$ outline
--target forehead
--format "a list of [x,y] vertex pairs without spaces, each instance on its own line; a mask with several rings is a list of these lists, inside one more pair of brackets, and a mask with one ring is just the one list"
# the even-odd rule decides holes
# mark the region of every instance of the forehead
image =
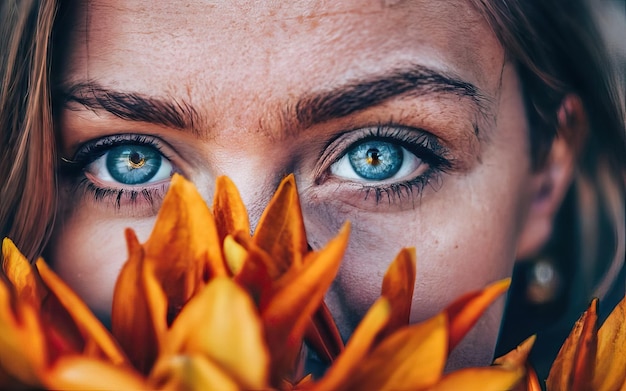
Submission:
[[484,21],[467,1],[289,1],[199,1],[173,2],[94,0],[83,4],[76,12],[69,44],[69,57],[63,69],[62,81],[69,83],[94,79],[107,86],[121,87],[148,94],[181,96],[192,101],[227,106],[243,97],[262,100],[287,98],[303,91],[322,90],[335,84],[392,68],[417,64],[452,73],[490,92],[495,90],[504,58],[502,48]]

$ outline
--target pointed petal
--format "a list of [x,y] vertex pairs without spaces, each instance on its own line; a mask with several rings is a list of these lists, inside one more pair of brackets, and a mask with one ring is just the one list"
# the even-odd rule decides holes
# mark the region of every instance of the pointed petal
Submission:
[[620,302],[613,310],[600,328],[598,334],[598,346],[593,384],[593,389],[600,391],[616,390],[626,385],[626,298],[623,298]]
[[558,390],[560,389],[567,390],[571,389],[572,375],[574,360],[579,341],[582,334],[584,319],[587,313],[586,311],[575,324],[572,330],[560,349],[558,354],[551,367],[546,383],[548,389]]
[[513,350],[505,355],[498,358],[494,361],[494,365],[508,368],[512,368],[521,367],[525,365],[527,361],[532,348],[536,339],[536,335],[533,335],[524,341]]
[[542,386],[541,388],[540,382],[537,375],[535,371],[530,364],[531,363],[527,363],[526,368],[526,378],[525,391],[542,391]]
[[240,231],[249,234],[250,230],[250,226],[247,211],[238,190],[232,181],[227,176],[219,176],[216,181],[216,187],[213,204],[213,212],[220,242],[222,242],[227,235]]
[[247,257],[243,263],[241,270],[234,276],[233,280],[242,287],[250,294],[260,311],[267,306],[269,299],[273,293],[272,280],[267,269],[267,265],[272,263],[267,261],[267,255],[255,246],[253,246],[247,250]]
[[146,262],[154,263],[157,279],[161,283],[170,302],[170,310],[179,310],[193,293],[203,286],[208,276],[227,276],[227,272],[222,253],[222,249],[214,219],[207,205],[192,183],[176,173],[172,178],[170,187],[165,197],[150,238],[144,245]]
[[22,303],[27,302],[34,306],[34,308],[39,308],[48,291],[41,281],[30,263],[21,253],[10,239],[4,238],[2,244],[2,249],[3,261],[2,266],[5,276],[15,289],[17,296],[17,300]]
[[559,389],[567,390],[590,389],[591,383],[590,384],[595,358],[595,349],[597,334],[596,328],[597,322],[597,299],[594,299],[587,310],[576,323],[572,331],[562,346],[550,370],[548,378],[546,382],[548,389],[561,390]]
[[462,296],[446,308],[445,312],[447,313],[449,321],[449,331],[450,335],[449,348],[451,352],[471,329],[489,306],[501,295],[507,290],[510,284],[510,279],[506,279],[491,284],[482,290],[468,293]]
[[88,307],[69,286],[68,286],[50,269],[42,259],[38,259],[36,265],[43,282],[46,284],[50,291],[70,316],[83,338],[85,345],[85,349],[95,356],[105,357],[112,362],[116,364],[125,363],[126,357],[108,331],[104,326],[95,316]]
[[40,321],[34,308],[28,303],[22,306],[18,306],[16,310],[17,314],[13,313],[10,291],[4,282],[0,282],[0,361],[3,371],[12,378],[3,379],[10,382],[16,379],[22,383],[36,388],[40,383],[39,374],[41,370],[47,363],[47,353]]
[[468,368],[452,372],[444,376],[436,386],[428,389],[432,391],[456,391],[460,390],[469,391],[494,391],[511,390],[523,379],[524,373],[524,368],[507,369],[502,367],[480,367],[478,368]]
[[276,264],[277,269],[282,272],[286,270],[293,264],[297,266],[301,264],[303,255],[307,250],[306,235],[294,176],[291,174],[282,181],[274,196],[261,216],[256,230],[253,239],[256,244],[269,254]]
[[354,373],[360,366],[372,347],[376,337],[385,326],[391,315],[391,307],[387,298],[381,296],[372,306],[357,327],[351,337],[345,350],[328,370],[322,379],[314,385],[316,390],[329,390],[338,389],[350,381]]
[[535,334],[524,341],[513,350],[505,355],[494,360],[493,365],[501,367],[505,369],[516,370],[523,368],[526,369],[525,381],[521,382],[525,388],[519,388],[528,391],[541,391],[541,387],[538,379],[536,373],[528,362],[528,358],[537,336]]
[[250,238],[245,234],[238,232],[234,237],[235,241],[247,251],[247,259],[244,263],[250,262],[252,258],[256,264],[262,265],[262,269],[266,270],[265,274],[273,281],[279,279],[285,271],[278,268],[277,262],[264,250],[260,247]]
[[262,313],[263,324],[265,325],[266,337],[272,358],[274,380],[292,369],[290,367],[299,351],[305,330],[310,318],[320,305],[324,295],[335,277],[347,246],[349,234],[349,223],[346,223],[337,236],[329,242],[325,248],[317,253],[318,255],[315,260],[308,263],[281,289],[272,297],[269,304]]
[[383,280],[381,296],[387,297],[390,301],[392,309],[392,315],[390,320],[381,336],[381,338],[392,333],[401,327],[408,325],[412,302],[416,275],[416,260],[415,249],[405,249],[400,251],[388,269]]
[[354,382],[344,388],[349,390],[356,389],[388,390],[407,389],[416,390],[423,389],[433,386],[440,380],[446,362],[448,337],[447,328],[447,321],[445,313],[441,313],[421,323],[405,327],[397,331],[379,344],[363,361],[354,375]]
[[116,365],[100,360],[78,356],[67,356],[58,360],[53,367],[46,371],[45,376],[45,384],[48,389],[71,390],[136,390],[149,389],[148,385],[139,374],[133,371],[131,367],[120,365]]
[[156,358],[159,349],[160,341],[167,328],[167,302],[164,293],[156,281],[151,266],[145,263],[143,251],[133,231],[129,229],[126,233],[129,254],[129,258],[122,268],[114,289],[114,293],[111,319],[112,323],[111,327],[113,332],[120,344],[128,354],[131,362],[141,373],[148,373]]
[[320,358],[328,363],[333,362],[338,355],[343,351],[344,344],[336,324],[325,302],[323,302],[313,316],[311,321],[307,327],[305,334],[305,340],[310,347],[315,351]]
[[592,388],[591,384],[593,379],[594,366],[596,358],[597,345],[598,321],[597,313],[598,299],[593,299],[587,311],[587,315],[583,324],[583,329],[575,357],[574,363],[573,384],[572,391],[584,391]]
[[241,389],[239,385],[224,370],[204,356],[200,355],[181,355],[169,357],[167,360],[157,362],[154,374],[151,375],[150,381],[153,389],[166,390],[205,390],[236,391]]
[[226,262],[230,272],[233,276],[239,274],[243,267],[247,257],[248,253],[245,248],[235,241],[235,239],[230,235],[226,235],[223,241],[223,249]]
[[207,357],[224,371],[232,376],[244,389],[261,389],[267,385],[267,375],[269,364],[269,355],[263,341],[262,326],[253,301],[238,285],[229,279],[220,277],[210,281],[205,288],[190,300],[175,320],[170,330],[165,352],[170,355],[185,354],[189,355],[201,354]]

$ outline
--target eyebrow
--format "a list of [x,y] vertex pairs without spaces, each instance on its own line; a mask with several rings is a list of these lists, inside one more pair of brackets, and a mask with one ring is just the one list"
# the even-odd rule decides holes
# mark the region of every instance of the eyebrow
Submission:
[[195,129],[199,118],[197,111],[189,104],[182,100],[153,98],[139,93],[117,91],[105,88],[95,81],[87,81],[75,84],[65,89],[59,89],[56,93],[56,102],[61,103],[65,108],[69,108],[69,103],[77,103],[93,111],[105,111],[121,119],[149,123],[179,129]]
[[350,82],[340,88],[312,94],[298,101],[295,111],[300,126],[304,127],[342,117],[379,105],[393,98],[398,98],[406,96],[441,95],[449,95],[469,99],[480,114],[486,114],[487,103],[492,99],[473,84],[457,77],[422,66],[417,65],[406,69],[396,69],[363,81]]
[[[413,97],[427,95],[447,95],[469,100],[479,114],[485,115],[487,104],[491,99],[475,85],[458,77],[431,69],[424,66],[417,65],[406,68],[393,69],[380,74],[351,81],[325,91],[318,91],[305,94],[293,105],[286,104],[282,113],[284,133],[295,129],[305,129],[313,125],[344,117],[384,103],[389,100],[408,96]],[[141,93],[117,91],[105,88],[95,81],[85,81],[57,91],[55,101],[70,109],[68,103],[77,103],[93,111],[105,111],[121,119],[149,123],[182,130],[190,130],[198,136],[209,130],[199,130],[196,125],[200,123],[198,112],[190,103],[174,98],[154,98]]]

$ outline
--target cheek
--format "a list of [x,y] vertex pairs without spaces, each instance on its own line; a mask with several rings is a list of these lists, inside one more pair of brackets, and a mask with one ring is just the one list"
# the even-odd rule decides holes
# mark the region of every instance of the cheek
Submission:
[[51,263],[54,269],[64,281],[70,285],[95,313],[106,316],[111,312],[112,297],[117,277],[127,257],[126,243],[124,235],[124,230],[129,227],[133,228],[142,242],[147,240],[155,219],[135,220],[131,221],[120,219],[112,221],[84,213],[76,213],[72,216],[60,219],[55,228],[47,253]]
[[346,254],[338,280],[338,286],[348,298],[353,312],[362,314],[379,294],[382,279],[387,268],[402,247],[415,247],[417,255],[417,277],[413,316],[416,321],[435,314],[452,299],[469,290],[482,288],[486,284],[509,276],[512,268],[519,229],[518,215],[511,211],[519,210],[521,198],[496,195],[478,202],[472,201],[470,190],[460,191],[464,184],[457,184],[444,191],[456,194],[463,194],[467,197],[448,197],[435,193],[431,196],[438,199],[420,204],[414,209],[397,213],[347,213],[331,203],[305,209],[309,238],[313,247],[320,247],[336,233],[344,218],[352,223],[351,242]]
[[342,311],[350,314],[354,321],[359,319],[379,295],[383,275],[401,247],[415,247],[417,256],[417,277],[412,312],[412,322],[420,321],[435,314],[457,297],[471,290],[480,289],[489,283],[510,276],[514,260],[517,233],[516,224],[507,224],[496,217],[484,216],[480,225],[474,227],[472,223],[478,216],[467,215],[463,216],[447,208],[436,213],[413,213],[411,217],[393,218],[381,216],[362,217],[352,222],[353,229],[350,246],[346,254],[335,288],[339,290],[342,297]]
[[[358,211],[327,199],[314,201],[304,196],[304,209],[309,237],[314,248],[322,245],[335,235],[343,220],[350,220],[352,224],[351,241],[338,277],[326,300],[337,318],[342,334],[347,337],[380,293],[381,283],[387,268],[401,247],[415,247],[417,256],[417,276],[410,322],[418,322],[434,315],[456,298],[469,291],[481,289],[490,283],[511,276],[518,239],[528,201],[525,189],[529,179],[523,157],[512,156],[509,149],[503,153],[509,157],[485,155],[485,160],[502,162],[499,164],[483,164],[467,175],[450,175],[445,178],[443,186],[435,192],[427,187],[414,208],[393,213],[384,211],[389,209],[386,203],[379,204],[379,212]],[[468,339],[485,347],[480,363],[488,363],[492,352],[488,347],[493,345],[499,329],[504,300],[499,300],[481,320],[477,329]]]

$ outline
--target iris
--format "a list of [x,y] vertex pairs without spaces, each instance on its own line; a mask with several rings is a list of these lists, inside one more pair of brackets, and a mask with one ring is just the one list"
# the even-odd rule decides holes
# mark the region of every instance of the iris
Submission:
[[369,140],[361,143],[352,148],[348,153],[350,163],[356,174],[365,179],[372,180],[384,180],[392,177],[399,171],[402,166],[403,160],[403,152],[401,147],[388,142],[375,140]]
[[139,145],[121,145],[108,150],[106,158],[106,166],[112,178],[121,183],[129,185],[141,184],[146,182],[153,178],[160,169],[162,162],[162,155],[153,148]]

